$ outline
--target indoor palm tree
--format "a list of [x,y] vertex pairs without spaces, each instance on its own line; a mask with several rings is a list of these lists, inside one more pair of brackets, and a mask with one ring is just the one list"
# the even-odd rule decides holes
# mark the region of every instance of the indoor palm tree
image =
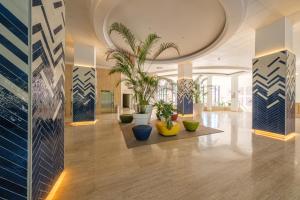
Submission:
[[[179,50],[176,44],[169,42],[165,43],[157,44],[161,38],[157,34],[153,33],[149,34],[144,41],[138,40],[135,36],[126,26],[121,23],[113,23],[109,30],[109,34],[112,34],[114,32],[118,33],[124,40],[127,45],[128,45],[128,49],[116,48],[107,50],[107,60],[115,61],[113,69],[110,72],[110,74],[119,73],[123,74],[125,78],[120,81],[123,81],[128,88],[133,90],[136,102],[143,108],[150,103],[150,101],[154,96],[158,86],[159,78],[156,76],[150,75],[145,69],[145,64],[147,60],[152,61],[156,60],[162,53],[169,49],[175,49],[179,55]],[[143,112],[144,108],[140,111]]]

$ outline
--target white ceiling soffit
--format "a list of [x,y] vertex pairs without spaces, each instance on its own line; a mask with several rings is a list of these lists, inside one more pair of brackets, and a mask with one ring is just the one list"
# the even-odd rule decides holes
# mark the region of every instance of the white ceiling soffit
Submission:
[[[238,73],[251,72],[251,69],[250,69],[246,67],[240,67],[222,66],[201,66],[197,67],[193,67],[193,75],[201,74],[205,75],[209,74],[213,74],[218,75],[216,74],[223,75],[232,75]],[[168,76],[166,77],[173,76],[177,76],[178,74],[177,70],[160,70],[162,71],[157,71],[155,74],[159,76]]]
[[115,36],[110,37],[107,33],[109,25],[114,22],[121,22],[128,26],[138,38],[144,38],[149,32],[154,32],[163,37],[161,41],[170,42],[175,42],[180,48],[181,55],[179,57],[175,52],[171,50],[162,55],[159,60],[153,63],[160,64],[167,64],[176,63],[193,60],[212,51],[228,40],[237,30],[243,21],[246,10],[246,4],[244,0],[189,0],[190,3],[185,0],[127,0],[91,0],[89,7],[91,14],[91,18],[97,37],[109,47],[113,48],[116,46],[123,47],[124,45],[120,39]]

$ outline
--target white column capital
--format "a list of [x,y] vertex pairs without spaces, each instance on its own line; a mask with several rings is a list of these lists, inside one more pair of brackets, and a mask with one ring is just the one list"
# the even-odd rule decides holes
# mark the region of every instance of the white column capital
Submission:
[[179,63],[178,66],[178,79],[192,79],[193,69],[192,63],[190,62],[186,62],[182,63]]
[[96,66],[96,50],[94,46],[91,46],[83,44],[76,43],[74,46],[74,65],[77,66],[86,67],[90,67],[95,68]]
[[256,30],[255,37],[255,56],[258,57],[271,54],[279,51],[286,50],[292,51],[293,49],[293,28],[291,22],[285,17],[283,17],[278,20],[266,26],[260,28]]

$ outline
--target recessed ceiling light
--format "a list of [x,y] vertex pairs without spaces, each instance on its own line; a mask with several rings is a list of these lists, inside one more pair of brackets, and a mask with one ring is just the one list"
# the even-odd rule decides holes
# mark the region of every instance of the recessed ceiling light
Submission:
[[296,76],[300,75],[298,74],[300,73],[296,73]]

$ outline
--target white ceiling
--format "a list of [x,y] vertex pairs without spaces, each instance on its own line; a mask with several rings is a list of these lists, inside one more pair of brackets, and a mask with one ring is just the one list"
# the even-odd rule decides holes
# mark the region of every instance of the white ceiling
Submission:
[[[109,26],[115,22],[121,22],[131,29],[134,34],[140,39],[143,40],[150,33],[157,33],[162,39],[162,41],[175,42],[180,48],[180,56],[187,56],[206,48],[214,42],[222,33],[225,27],[226,20],[225,11],[219,0],[189,0],[188,2],[181,0],[127,0],[123,0],[110,12],[107,18],[107,26]],[[116,34],[113,34],[111,38],[114,45],[126,49],[127,45],[123,42],[123,38]],[[158,58],[160,59],[173,59],[178,57],[176,51],[168,51]]]
[[[294,51],[298,57],[300,57],[300,22],[300,0],[248,0],[247,11],[244,21],[238,30],[229,40],[209,54],[196,59],[192,60],[193,66],[219,66],[242,67],[246,67],[251,68],[251,61],[254,56],[254,51],[255,29],[270,23],[283,16],[287,16],[294,24]],[[97,65],[100,67],[109,65],[105,61],[104,54],[107,48],[106,44],[105,44],[99,40],[94,32],[90,16],[90,10],[89,6],[92,1],[99,1],[97,0],[66,0],[67,39],[66,58],[67,62],[72,62],[72,50],[74,42],[82,43],[96,46],[97,50]],[[171,74],[177,69],[177,64],[160,65],[154,64],[149,69],[150,72],[156,72],[169,70]],[[191,46],[186,52],[193,51]],[[159,29],[155,28],[155,29],[159,35],[160,33]],[[297,65],[300,65],[300,59],[297,60]],[[194,0],[184,0],[185,2]],[[168,41],[168,38],[163,38],[167,41]],[[137,19],[134,23],[138,23]],[[139,28],[142,30],[143,26]],[[162,34],[165,32],[161,30]],[[184,34],[184,30],[182,33],[180,35]],[[200,29],[196,31],[202,31]]]

